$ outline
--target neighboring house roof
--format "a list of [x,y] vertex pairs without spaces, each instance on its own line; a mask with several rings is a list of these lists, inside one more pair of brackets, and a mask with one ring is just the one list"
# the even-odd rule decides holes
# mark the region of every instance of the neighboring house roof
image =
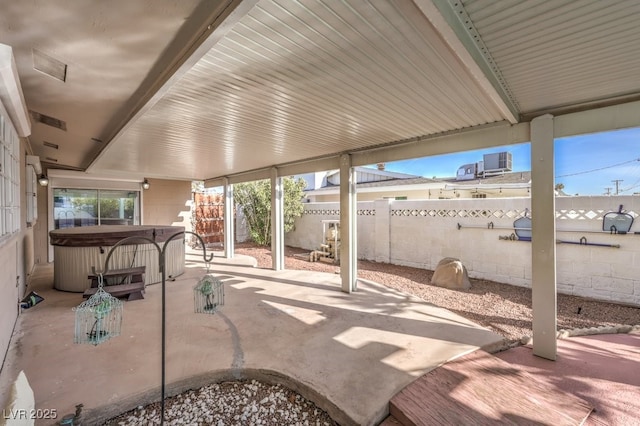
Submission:
[[[395,172],[384,170],[380,170],[375,168],[360,166],[354,168],[357,174],[358,173],[376,175],[383,178],[390,179],[400,179],[415,178],[420,176],[410,174]],[[340,170],[333,170],[327,173],[327,177],[339,175]]]
[[[415,178],[394,179],[379,181],[359,183],[356,185],[359,190],[365,188],[384,188],[389,187],[415,185],[436,184],[440,181],[429,178],[419,177],[413,177]],[[339,185],[329,185],[312,191],[318,193],[339,190]]]
[[[437,178],[415,177],[400,179],[393,179],[370,182],[358,183],[356,186],[358,191],[369,192],[398,190],[421,189],[449,187],[463,188],[492,187],[498,188],[501,184],[507,187],[522,187],[529,186],[531,179],[531,171],[525,171],[523,172],[512,172],[480,179],[457,181],[453,178]],[[328,185],[318,189],[306,191],[308,195],[327,195],[339,192],[339,185]]]
[[459,181],[454,177],[450,178],[438,179],[447,183],[455,184],[459,186],[472,186],[483,185],[513,184],[530,183],[531,179],[531,171],[522,171],[520,172],[510,172],[478,179]]
[[357,185],[358,188],[383,187],[391,186],[395,186],[418,185],[438,183],[438,181],[430,178],[422,177],[416,177],[412,178],[397,179],[382,181],[362,183]]

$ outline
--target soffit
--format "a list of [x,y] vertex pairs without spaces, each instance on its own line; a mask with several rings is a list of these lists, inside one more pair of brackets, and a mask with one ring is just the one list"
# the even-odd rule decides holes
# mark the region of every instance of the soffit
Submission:
[[[65,123],[64,128],[52,127],[31,117],[31,134],[29,138],[34,154],[39,156],[44,166],[82,170],[87,167],[110,138],[110,129],[125,117],[129,102],[140,96],[139,90],[150,75],[154,80],[161,71],[153,67],[161,61],[163,53],[171,51],[171,43],[180,37],[180,31],[198,18],[193,16],[200,0],[156,0],[149,2],[124,0],[100,1],[70,1],[58,0],[36,1],[16,1],[2,0],[0,7],[0,42],[12,47],[26,104],[29,110]],[[54,63],[67,68],[61,80],[41,71],[43,57],[46,65]]]

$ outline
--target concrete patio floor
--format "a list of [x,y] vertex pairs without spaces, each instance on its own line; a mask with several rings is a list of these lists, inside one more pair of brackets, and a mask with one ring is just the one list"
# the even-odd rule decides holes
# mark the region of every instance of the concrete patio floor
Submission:
[[[167,345],[166,360],[167,396],[218,381],[230,379],[256,379],[284,384],[324,409],[340,424],[375,425],[387,416],[389,399],[413,380],[447,361],[481,348],[489,350],[502,341],[502,337],[448,311],[376,283],[360,282],[356,294],[341,293],[339,275],[303,271],[276,271],[252,268],[253,259],[239,256],[233,259],[215,258],[211,272],[225,282],[225,305],[215,315],[193,314],[193,285],[206,273],[201,257],[188,252],[186,273],[166,283]],[[34,391],[37,409],[56,409],[60,417],[75,410],[76,405],[82,403],[84,424],[94,424],[128,410],[160,399],[161,369],[161,284],[148,286],[144,300],[125,302],[121,335],[98,346],[73,344],[74,308],[83,301],[81,294],[60,292],[52,289],[53,269],[51,265],[37,269],[30,288],[44,297],[45,301],[20,315],[0,379],[0,401],[4,406],[10,385],[20,371],[24,371]],[[35,424],[53,424],[51,420]]]

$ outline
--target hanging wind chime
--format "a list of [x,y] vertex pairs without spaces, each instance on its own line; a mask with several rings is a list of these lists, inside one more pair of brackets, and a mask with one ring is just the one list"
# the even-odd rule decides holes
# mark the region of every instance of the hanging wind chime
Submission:
[[108,340],[109,339],[120,335],[122,319],[123,302],[111,295],[103,289],[104,282],[102,274],[98,275],[98,291],[74,309],[75,313],[75,330],[74,343],[82,344],[87,343],[95,346]]
[[[98,276],[98,291],[87,300],[75,308],[75,343],[89,343],[95,345],[102,343],[109,339],[120,335],[122,319],[123,302],[112,296],[103,289],[104,279],[101,272]],[[194,288],[194,309],[196,313],[214,314],[218,307],[224,305],[224,290],[222,281],[209,274],[211,261],[214,255],[207,257],[205,247],[203,255],[206,265],[207,274],[202,278]],[[144,237],[127,237],[117,243],[109,252],[105,261],[105,271],[115,248],[133,240],[145,240],[154,245],[158,251],[162,277],[161,283],[162,289],[162,324],[161,379],[161,395],[160,406],[161,417],[160,424],[164,425],[165,411],[165,394],[166,374],[165,369],[166,359],[166,330],[165,291],[166,280],[164,267],[165,261],[165,253],[156,242]],[[165,246],[174,238],[189,233],[197,237],[204,248],[205,244],[201,237],[193,232],[185,231],[173,235],[165,241]]]
[[222,306],[224,303],[224,290],[223,283],[217,278],[207,273],[202,279],[201,278],[194,288],[194,307],[195,313],[199,313],[214,314],[218,306]]

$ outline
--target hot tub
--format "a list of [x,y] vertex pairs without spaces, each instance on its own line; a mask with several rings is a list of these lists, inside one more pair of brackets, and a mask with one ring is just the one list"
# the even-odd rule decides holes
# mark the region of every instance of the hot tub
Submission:
[[[174,235],[185,231],[185,227],[175,226],[131,226],[110,225],[106,226],[91,226],[61,229],[50,231],[50,242],[54,249],[54,287],[60,291],[83,292],[91,285],[88,275],[92,273],[94,266],[97,272],[103,271],[107,256],[112,247],[124,238],[131,237],[143,237],[155,242],[163,249],[168,239]],[[132,241],[115,249],[110,259],[109,270],[122,269],[139,266],[146,266],[145,284],[161,282],[161,273],[159,269],[159,252],[153,243],[141,239]],[[185,257],[184,234],[172,238],[165,250],[166,278],[175,277],[184,273]]]

